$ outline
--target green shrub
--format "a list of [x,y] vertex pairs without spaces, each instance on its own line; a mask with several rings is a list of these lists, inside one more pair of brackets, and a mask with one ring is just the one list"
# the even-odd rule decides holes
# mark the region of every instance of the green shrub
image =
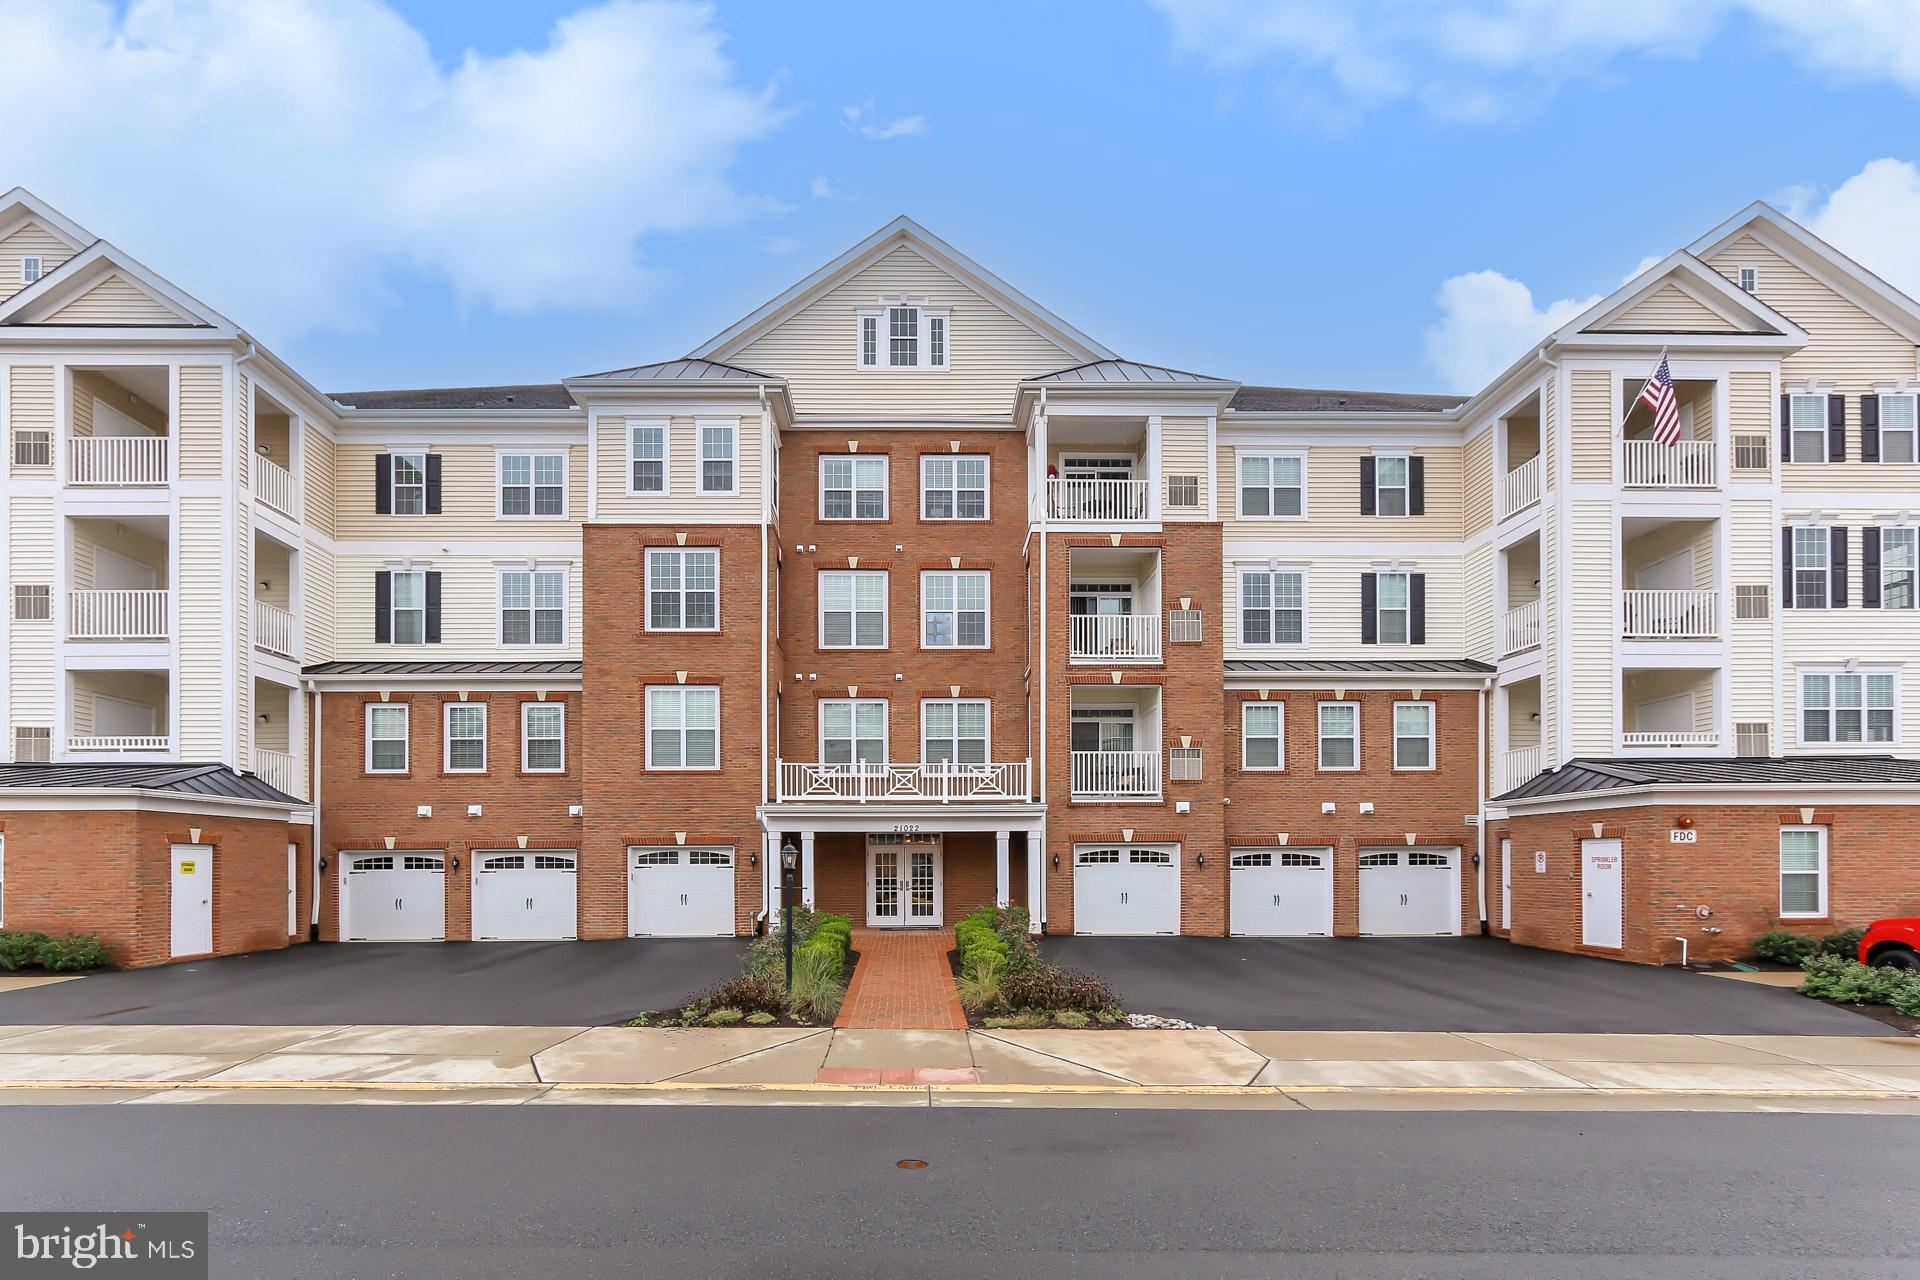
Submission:
[[765,1011],[758,1011],[747,1014],[744,1020],[748,1024],[758,1026],[770,1024],[777,1020],[776,1015]]
[[1119,997],[1104,980],[1095,975],[1041,963],[1019,972],[1011,972],[1003,979],[1002,988],[1007,1004],[1017,1008],[1043,1010],[1073,1009],[1088,1013],[1120,1006]]
[[704,1021],[709,1024],[719,1026],[731,1025],[741,1022],[745,1016],[740,1010],[732,1008],[715,1008],[706,1015]]
[[1820,942],[1811,936],[1782,930],[1774,930],[1762,935],[1753,944],[1754,953],[1761,959],[1780,964],[1798,967],[1819,950]]
[[1081,1029],[1087,1027],[1090,1021],[1089,1014],[1075,1009],[1060,1009],[1053,1012],[1053,1020],[1055,1024],[1063,1028],[1074,1029]]
[[49,940],[44,934],[21,931],[0,931],[0,969],[14,971],[38,964],[42,949]]
[[48,937],[41,942],[38,953],[38,963],[49,972],[71,972],[105,967],[109,961],[108,949],[95,934],[72,933],[61,937]]
[[769,976],[750,975],[730,980],[713,989],[704,999],[711,1007],[736,1009],[746,1014],[765,1013],[776,1015],[785,1011],[786,999],[783,974]]
[[983,951],[966,961],[956,985],[959,999],[964,1009],[975,1015],[1002,1007],[1004,1000],[1000,986],[1005,964],[997,953]]
[[983,1025],[991,1029],[1039,1029],[1049,1024],[1048,1014],[1037,1010],[1025,1009],[1013,1014],[990,1017],[983,1019]]
[[830,1023],[837,1017],[846,993],[846,984],[844,979],[845,951],[816,944],[796,950],[793,984],[788,994],[788,1010],[797,1018]]
[[1839,956],[1817,956],[1805,962],[1806,977],[1800,989],[1802,994],[1844,1003],[1859,1004],[1883,1004],[1906,1016],[1920,1017],[1920,974],[1883,967],[1865,965]]
[[1818,955],[1837,956],[1849,959],[1856,959],[1860,942],[1866,931],[1865,926],[1857,926],[1826,935],[1818,941]]
[[[777,910],[768,923],[767,932],[751,941],[742,962],[743,972],[749,975],[784,977],[785,945],[783,914]],[[822,921],[845,920],[842,916],[817,912],[808,907],[796,905],[792,910],[792,923],[795,951],[811,938]]]

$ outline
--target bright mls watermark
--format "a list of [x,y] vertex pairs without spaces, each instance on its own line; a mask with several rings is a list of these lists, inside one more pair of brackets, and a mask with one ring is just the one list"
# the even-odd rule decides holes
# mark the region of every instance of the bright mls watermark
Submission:
[[208,1214],[203,1212],[110,1213],[0,1213],[0,1280],[24,1280],[81,1273],[94,1276],[153,1278],[159,1280],[204,1280],[208,1275]]

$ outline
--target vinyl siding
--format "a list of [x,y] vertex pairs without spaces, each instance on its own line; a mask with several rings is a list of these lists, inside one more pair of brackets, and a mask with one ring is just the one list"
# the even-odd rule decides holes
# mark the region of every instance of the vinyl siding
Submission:
[[1870,389],[1873,382],[1913,376],[1916,372],[1915,346],[1864,310],[1751,237],[1745,235],[1717,253],[1709,265],[1734,280],[1740,267],[1755,267],[1759,273],[1756,296],[1788,316],[1808,332],[1807,346],[1783,359],[1783,376],[1786,380],[1817,378],[1835,381],[1838,390],[1851,395]]
[[[1240,519],[1237,514],[1239,498],[1237,452],[1261,453],[1267,446],[1228,443],[1218,450],[1222,521],[1227,540],[1399,541],[1412,540],[1458,541],[1462,538],[1463,484],[1461,448],[1427,445],[1409,451],[1425,459],[1425,515],[1405,517],[1366,516],[1360,513],[1360,458],[1370,453],[1394,453],[1392,449],[1373,450],[1358,446],[1316,445],[1306,451],[1307,520]],[[1295,452],[1276,445],[1273,452]]]
[[119,274],[110,274],[102,281],[50,315],[40,323],[62,325],[150,325],[173,326],[190,323],[186,318]]
[[1607,756],[1614,753],[1613,685],[1619,678],[1614,653],[1616,585],[1611,561],[1613,526],[1610,504],[1603,502],[1576,502],[1571,505],[1572,582],[1561,588],[1568,593],[1573,644],[1570,701],[1573,754]]
[[[251,637],[253,615],[251,602],[254,595],[252,505],[247,495],[243,493],[233,501],[234,554],[232,563],[234,608],[229,642],[235,671],[243,674],[250,671],[253,653]],[[244,761],[252,760],[253,712],[253,681],[249,678],[234,680],[233,702],[235,758]]]
[[329,520],[338,539],[471,538],[578,541],[586,509],[586,459],[584,446],[528,446],[527,452],[562,452],[567,458],[567,510],[564,518],[499,518],[498,513],[498,447],[491,445],[433,445],[428,451],[442,457],[442,511],[436,515],[382,515],[375,512],[376,457],[391,450],[386,446],[354,442],[335,445],[333,461],[334,489]]
[[229,500],[221,497],[182,496],[179,500],[180,521],[178,583],[181,596],[176,606],[179,628],[180,721],[175,748],[182,759],[225,760],[224,731],[226,669],[222,660],[228,632],[223,590],[222,512]]
[[1462,453],[1463,476],[1462,481],[1462,499],[1464,506],[1464,534],[1470,537],[1488,527],[1494,519],[1494,449],[1495,429],[1487,429],[1467,442]]
[[[717,522],[757,523],[762,517],[761,422],[759,416],[735,418],[728,413],[707,417],[675,416],[668,421],[667,494],[637,496],[626,493],[629,480],[628,453],[629,421],[657,421],[659,416],[638,412],[630,415],[604,414],[597,419],[598,483],[597,519],[670,523],[677,519]],[[737,421],[738,494],[733,496],[697,493],[699,424]]]
[[[337,464],[336,445],[316,428],[305,427],[303,438],[303,463],[302,492],[305,523],[324,536],[331,538],[336,535],[336,503],[334,486]],[[371,500],[363,495],[362,502]]]
[[1667,283],[1607,323],[1592,327],[1598,332],[1621,332],[1730,333],[1739,331],[1738,327],[1671,283]]
[[253,450],[254,408],[250,380],[245,373],[237,371],[235,375],[235,450],[233,479],[242,492],[246,492],[250,484],[249,468]]
[[1239,603],[1239,570],[1266,566],[1270,561],[1261,557],[1236,557],[1226,562],[1223,586],[1223,645],[1226,658],[1308,658],[1317,659],[1458,658],[1466,652],[1465,601],[1468,597],[1462,557],[1450,551],[1401,560],[1405,569],[1426,575],[1426,641],[1424,645],[1366,645],[1361,642],[1361,574],[1377,570],[1374,556],[1320,556],[1307,565],[1307,643],[1303,646],[1249,646],[1241,643]]
[[301,554],[304,600],[302,615],[305,631],[304,659],[308,665],[335,659],[335,633],[337,605],[334,556],[330,550],[309,541]]
[[110,520],[88,519],[72,521],[72,550],[69,572],[71,590],[91,590],[96,584],[96,551],[103,550],[149,566],[155,570],[155,588],[167,588],[168,574],[165,566],[167,551],[166,543],[133,532]]
[[1494,585],[1498,556],[1490,542],[1468,551],[1463,563],[1464,605],[1463,635],[1464,639],[1464,656],[1488,662],[1495,662]]
[[[53,621],[10,621],[7,674],[10,716],[6,741],[0,748],[11,759],[14,727],[52,727],[55,698],[54,629]],[[54,519],[52,497],[13,495],[8,508],[9,580],[6,598],[0,605],[11,613],[13,584],[45,584],[58,591],[54,578]]]
[[[1010,413],[1018,381],[1080,363],[1070,354],[911,249],[901,246],[737,351],[716,357],[737,365],[789,379],[794,403],[810,416],[869,415],[909,418]],[[857,313],[875,307],[877,298],[903,294],[925,298],[927,307],[949,310],[949,371],[857,370]]]
[[1774,720],[1775,693],[1773,682],[1775,651],[1773,611],[1778,608],[1779,574],[1777,566],[1778,524],[1771,501],[1735,501],[1730,504],[1730,585],[1766,585],[1769,597],[1769,618],[1743,621],[1736,618],[1732,600],[1725,601],[1724,614],[1731,649],[1730,694],[1733,723]]
[[1543,520],[1541,531],[1542,553],[1541,557],[1542,639],[1542,721],[1543,763],[1550,768],[1561,758],[1558,726],[1561,694],[1561,628],[1565,621],[1565,611],[1561,599],[1559,551],[1563,536],[1557,510]]
[[[565,565],[568,570],[568,611],[564,646],[505,646],[499,643],[498,570],[503,566],[524,566],[524,559],[465,556],[437,556],[415,560],[415,566],[442,573],[442,642],[437,645],[377,644],[374,639],[374,574],[397,566],[390,558],[342,553],[335,562],[333,600],[337,601],[333,623],[333,657],[340,659],[411,661],[444,659],[563,660],[580,658],[583,609],[582,572],[578,556],[556,556],[539,563]],[[753,620],[723,619],[723,624],[747,627],[750,636]]]
[[45,476],[51,474],[51,467],[23,466],[13,463],[12,438],[24,431],[52,430],[54,419],[54,370],[49,366],[33,366],[15,365],[9,369],[8,413],[11,420],[7,455],[12,475]]
[[1611,482],[1614,426],[1610,387],[1611,375],[1603,370],[1578,369],[1571,372],[1571,475],[1574,484],[1606,484]]
[[179,459],[178,477],[183,480],[220,480],[223,475],[222,455],[223,441],[222,368],[210,365],[186,365],[178,368],[178,394],[180,417],[178,437]]
[[1549,490],[1557,487],[1556,460],[1559,438],[1558,381],[1551,379],[1545,385],[1542,400],[1542,417],[1541,440],[1544,463],[1544,489]]
[[[1208,519],[1207,419],[1203,417],[1166,417],[1161,421],[1161,449],[1162,507],[1164,518],[1171,521],[1204,521]],[[1198,506],[1174,508],[1169,502],[1171,477],[1182,475],[1194,476],[1198,483]]]
[[1776,432],[1777,410],[1771,375],[1765,372],[1735,371],[1728,374],[1729,440],[1741,435],[1760,435],[1766,442],[1767,470],[1741,470],[1741,479],[1761,479],[1770,473],[1778,453],[1778,440]]
[[21,260],[29,255],[42,257],[43,275],[49,274],[72,257],[74,253],[64,242],[38,223],[29,222],[0,241],[0,302],[10,298],[22,289]]

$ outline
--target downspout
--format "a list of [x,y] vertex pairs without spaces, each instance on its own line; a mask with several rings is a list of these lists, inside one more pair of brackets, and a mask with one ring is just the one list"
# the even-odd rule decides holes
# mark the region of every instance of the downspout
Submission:
[[1477,796],[1478,820],[1476,824],[1476,863],[1480,933],[1488,933],[1486,839],[1488,786],[1487,771],[1487,718],[1488,698],[1492,677],[1483,678],[1478,695],[1476,764],[1477,776],[1476,792]]
[[[773,745],[769,740],[770,729],[768,667],[770,652],[769,617],[769,541],[772,529],[771,488],[770,469],[773,464],[772,427],[765,383],[756,385],[760,408],[762,435],[761,450],[763,519],[760,552],[760,590],[761,612],[759,660],[760,694],[760,793],[762,807],[769,801],[768,755]],[[754,916],[754,933],[758,933],[760,925],[767,917],[767,904],[770,898],[771,860],[763,856],[763,883],[760,898],[761,908]],[[762,855],[767,842],[762,838]]]
[[307,687],[313,699],[310,740],[309,779],[312,813],[311,837],[313,845],[309,861],[312,874],[309,941],[318,941],[322,879],[320,864],[322,856],[321,823],[322,804],[320,763],[323,727],[322,696],[313,680],[308,680]]

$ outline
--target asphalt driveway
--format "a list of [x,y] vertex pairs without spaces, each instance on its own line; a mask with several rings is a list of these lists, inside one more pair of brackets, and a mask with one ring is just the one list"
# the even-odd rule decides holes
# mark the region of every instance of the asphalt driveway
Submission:
[[1043,940],[1042,953],[1059,964],[1099,973],[1116,987],[1127,1009],[1236,1030],[1425,1031],[1682,1034],[1888,1035],[1881,1022],[1786,991],[1695,973],[1527,948],[1484,937],[1416,939],[1134,938],[1062,937]]
[[93,975],[78,980],[0,994],[0,1024],[286,1024],[601,1025],[630,1017],[637,1011],[670,1007],[738,974],[746,939],[628,939],[590,942],[304,944],[280,951]]

